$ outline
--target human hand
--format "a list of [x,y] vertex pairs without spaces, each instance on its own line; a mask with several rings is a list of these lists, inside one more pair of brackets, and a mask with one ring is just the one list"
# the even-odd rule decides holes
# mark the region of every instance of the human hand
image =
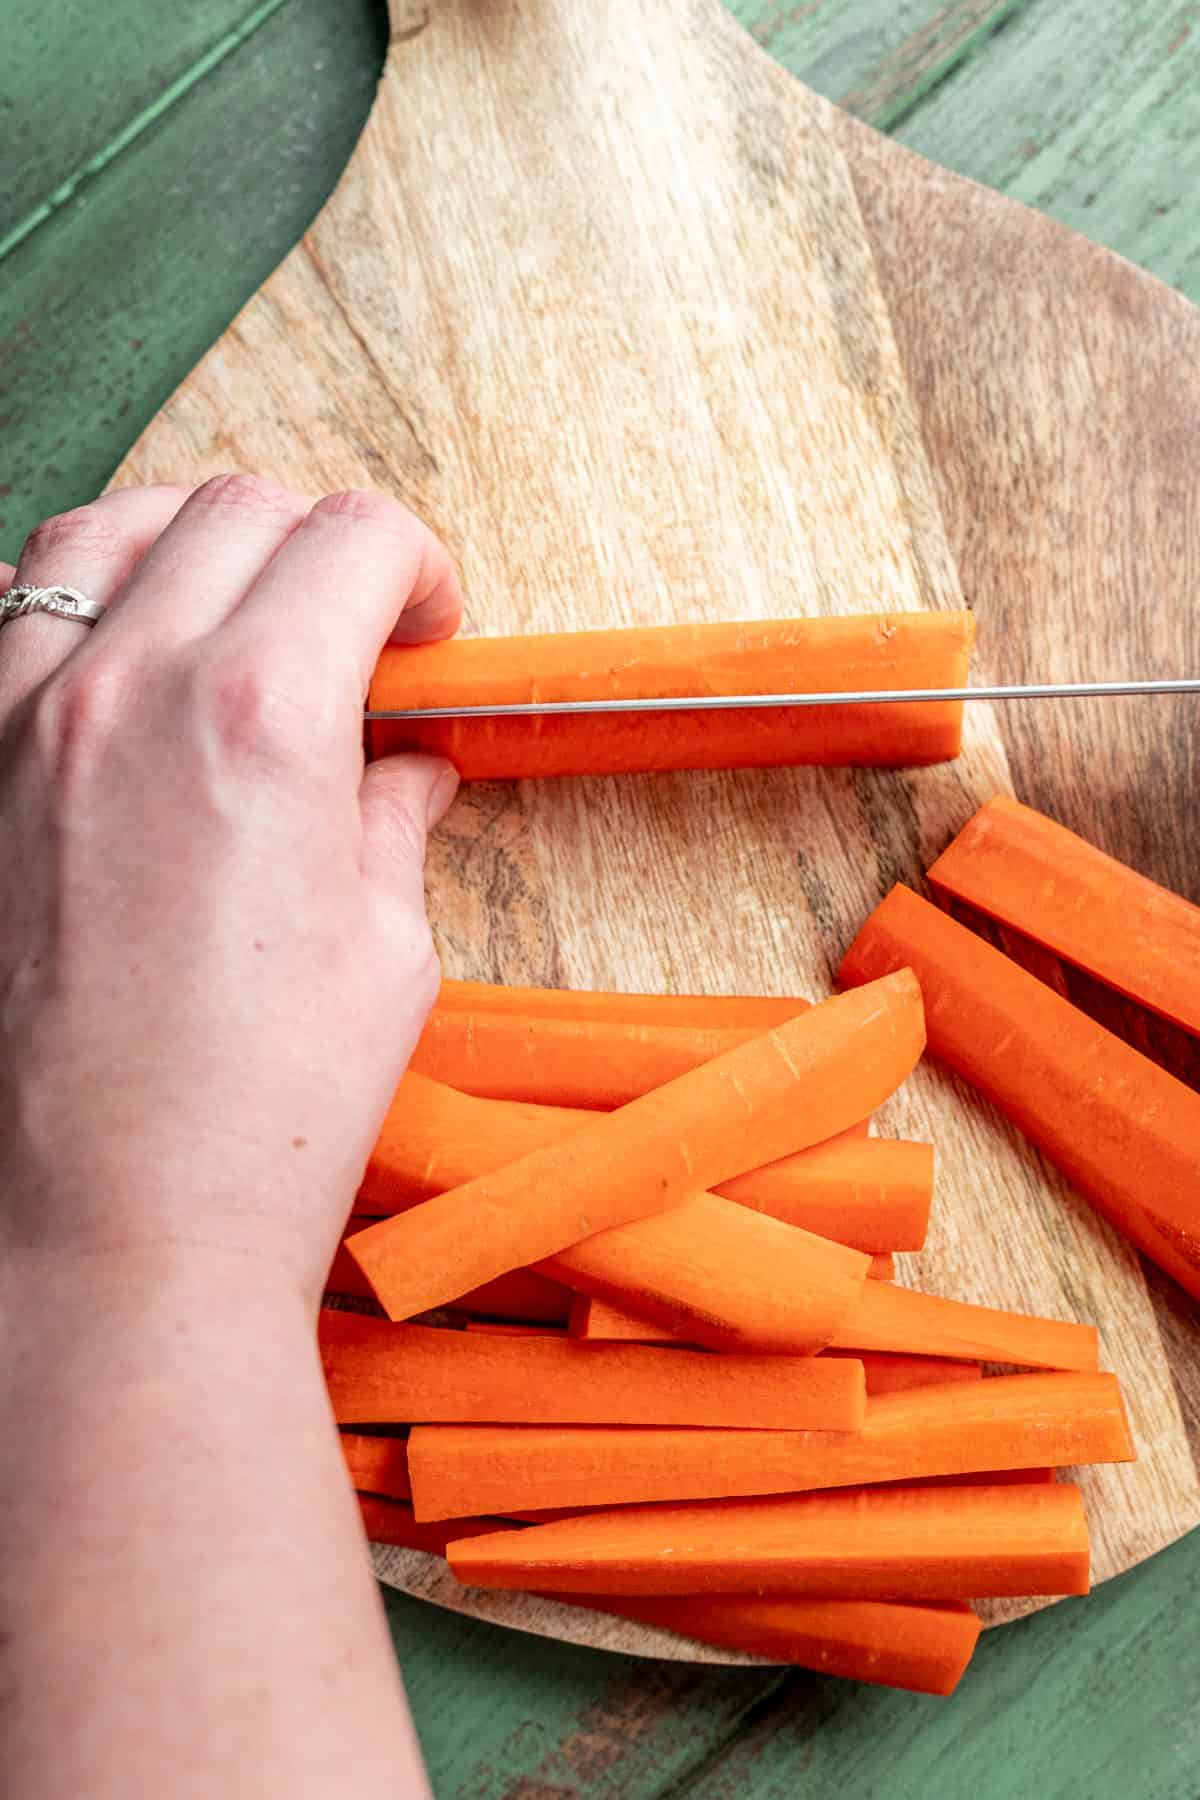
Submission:
[[255,1258],[315,1301],[373,1140],[438,985],[438,968],[423,908],[425,831],[443,815],[457,784],[450,764],[413,755],[362,766],[361,705],[381,644],[447,637],[458,626],[460,594],[445,550],[418,520],[381,494],[347,493],[312,502],[253,477],[227,475],[199,487],[122,490],[38,528],[20,556],[18,582],[71,584],[109,608],[94,629],[55,617],[23,616],[0,629],[0,1250],[20,1262],[91,1258]]

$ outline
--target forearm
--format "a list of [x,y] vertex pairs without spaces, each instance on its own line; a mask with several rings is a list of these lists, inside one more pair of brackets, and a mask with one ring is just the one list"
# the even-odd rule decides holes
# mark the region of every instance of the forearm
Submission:
[[321,1796],[419,1796],[428,1792],[325,1397],[308,1309],[300,1298],[247,1259],[192,1248],[174,1266],[116,1255],[84,1264],[14,1256],[0,1263],[0,1531],[0,1694],[4,1695],[5,1793],[13,1800],[87,1794],[94,1800],[132,1793]]

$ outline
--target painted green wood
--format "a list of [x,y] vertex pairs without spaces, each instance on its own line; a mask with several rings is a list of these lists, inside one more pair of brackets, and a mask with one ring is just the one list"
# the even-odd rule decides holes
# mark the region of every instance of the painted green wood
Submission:
[[[202,0],[167,8],[146,0],[57,0],[53,7],[12,0],[4,10],[0,235],[22,239],[0,262],[0,553],[12,554],[37,517],[92,494],[150,414],[298,237],[338,175],[367,112],[385,41],[382,0]],[[521,1638],[387,1595],[388,1612],[441,1800],[808,1800],[817,1796],[1008,1800],[1036,1791],[1040,1800],[1191,1800],[1198,1786],[1200,1533],[1096,1594],[992,1635],[954,1703],[887,1695],[802,1675],[662,1667]],[[1200,150],[1200,6],[1157,0],[734,0],[734,9],[772,53],[825,94],[846,99],[925,153],[1043,206],[1200,294],[1200,221],[1188,206]]]
[[[289,0],[269,10],[225,0],[196,0],[188,7],[157,7],[148,0],[109,0],[95,9],[117,50],[111,62],[101,57],[95,30],[75,34],[74,8],[42,7],[35,54],[25,51],[24,90],[10,93],[3,137],[21,147],[22,178],[21,191],[0,220],[0,233],[24,220],[21,200],[47,194],[64,169],[111,145],[123,115],[108,96],[93,140],[51,138],[45,177],[39,177],[40,117],[61,93],[89,92],[98,67],[104,86],[129,95],[126,125],[151,109],[154,87],[139,77],[138,30],[151,45],[153,66],[177,87],[177,98],[0,262],[0,557],[11,559],[36,520],[95,494],[147,420],[301,235],[347,160],[369,110],[386,44],[386,14],[373,0]],[[232,25],[258,16],[258,28],[214,59],[214,47],[228,46]],[[169,22],[180,14],[179,40],[193,59],[169,55]]]

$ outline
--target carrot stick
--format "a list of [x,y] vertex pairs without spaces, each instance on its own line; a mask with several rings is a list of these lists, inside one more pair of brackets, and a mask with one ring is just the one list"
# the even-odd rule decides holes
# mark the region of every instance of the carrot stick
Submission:
[[[883,1352],[864,1352],[860,1358],[863,1363],[868,1397],[911,1390],[915,1388],[944,1385],[949,1382],[973,1382],[982,1379],[982,1369],[979,1362]],[[837,1358],[850,1353],[840,1350],[829,1349],[820,1353],[827,1358]]]
[[895,1281],[895,1265],[893,1256],[887,1252],[872,1254],[867,1273],[868,1279],[887,1281]]
[[508,1532],[452,1540],[445,1551],[455,1578],[468,1586],[582,1593],[794,1595],[829,1599],[929,1600],[1019,1595],[1086,1593],[1089,1585],[1089,1541],[1081,1493],[1072,1484],[880,1488],[686,1506],[620,1508]]
[[[513,1270],[455,1299],[453,1309],[511,1322],[566,1326],[571,1296],[566,1288],[531,1270]],[[331,1295],[373,1298],[373,1292],[362,1270],[346,1250],[343,1242],[338,1248],[325,1283],[325,1291]],[[361,1231],[374,1222],[374,1217],[353,1214],[348,1222],[347,1235]]]
[[[454,1521],[451,1525],[420,1523],[416,1521],[411,1505],[374,1494],[358,1493],[357,1499],[366,1536],[370,1542],[417,1550],[444,1556],[449,1542],[466,1521]],[[471,1522],[482,1532],[493,1533],[501,1526],[498,1520],[480,1517]]]
[[689,1342],[720,1350],[773,1352],[808,1355],[830,1343],[854,1308],[866,1279],[869,1259],[861,1253],[745,1209],[711,1194],[695,1194],[665,1212],[599,1233],[538,1265],[541,1271],[577,1289],[624,1306]]
[[[886,1487],[889,1491],[896,1488],[946,1486],[1052,1485],[1058,1478],[1058,1471],[1051,1468],[1032,1468],[1028,1469],[982,1471],[950,1475],[907,1478],[873,1486]],[[593,1508],[568,1507],[514,1510],[503,1516],[520,1523],[541,1524],[617,1508]],[[715,1501],[710,1504],[733,1504],[728,1501]],[[658,1503],[669,1507],[673,1503]]]
[[663,1351],[636,1345],[583,1346],[562,1336],[503,1338],[392,1323],[372,1317],[325,1309],[319,1317],[319,1342],[326,1381],[337,1422],[364,1424],[422,1420],[497,1422],[659,1424],[856,1431],[866,1415],[863,1369],[852,1360],[760,1356],[720,1358],[689,1351]]
[[933,1296],[881,1282],[867,1282],[831,1346],[851,1351],[870,1350],[987,1361],[1040,1369],[1094,1371],[1098,1363],[1098,1334],[1092,1326],[1002,1311]]
[[[594,1111],[474,1098],[411,1071],[400,1085],[364,1175],[355,1209],[364,1215],[385,1216],[490,1172],[595,1123]],[[934,1184],[932,1146],[863,1137],[856,1129],[721,1184],[720,1191],[739,1203],[868,1252],[922,1247]]]
[[932,1051],[998,1106],[1103,1214],[1195,1297],[1200,1298],[1200,1095],[1102,1027],[971,932],[901,885],[873,912],[842,964],[841,979],[852,986],[902,964],[914,968],[929,1000]]
[[568,1326],[569,1334],[578,1340],[592,1343],[619,1342],[663,1343],[679,1345],[684,1340],[668,1328],[640,1318],[620,1307],[588,1294],[578,1293],[572,1299]]
[[469,1333],[493,1336],[526,1338],[537,1337],[561,1339],[566,1335],[560,1326],[520,1323],[488,1319],[468,1319],[463,1328]]
[[920,993],[913,978],[902,971],[877,986],[831,1000],[665,1084],[575,1134],[353,1236],[348,1244],[390,1317],[405,1318],[447,1302],[504,1272],[552,1257],[580,1240],[671,1205],[755,1166],[806,1147],[873,1111],[906,1075],[922,1052],[924,1033]]
[[435,1010],[429,1017],[411,1058],[412,1071],[481,1099],[536,1102],[565,1108],[612,1110],[761,1034],[754,1028],[710,1028],[558,1018],[528,1018],[515,1014]]
[[563,1429],[418,1426],[409,1436],[409,1467],[418,1517],[452,1517],[457,1512],[509,1513],[540,1508],[579,1508],[778,1493],[990,1470],[1133,1460],[1135,1456],[1115,1376],[1071,1373],[1002,1376],[896,1392],[868,1400],[865,1423],[858,1433]]
[[361,1492],[374,1493],[396,1499],[411,1499],[411,1490],[407,1461],[407,1441],[401,1437],[367,1435],[353,1432],[340,1432],[340,1443],[353,1486]]
[[695,1596],[589,1595],[562,1593],[558,1599],[675,1632],[681,1636],[826,1674],[898,1689],[945,1696],[954,1692],[969,1662],[981,1631],[980,1619],[965,1602],[901,1603],[704,1594]]
[[730,1029],[767,1030],[808,1009],[812,1002],[801,997],[627,993],[501,985],[448,979],[443,980],[435,1010],[487,1014],[516,1014],[526,1018],[680,1026],[704,1029]]
[[1015,929],[1153,1011],[1200,1035],[1200,908],[1151,881],[1041,813],[1000,794],[973,817],[929,871],[929,880],[941,895],[954,896]]
[[[970,613],[907,613],[687,625],[450,642],[382,652],[370,688],[371,710],[403,710],[435,706],[796,691],[831,691],[964,685],[975,628]],[[373,755],[414,748],[450,757],[464,779],[506,779],[563,775],[812,764],[906,765],[939,761],[958,755],[961,738],[961,704],[869,704],[826,708],[378,722],[367,727]]]

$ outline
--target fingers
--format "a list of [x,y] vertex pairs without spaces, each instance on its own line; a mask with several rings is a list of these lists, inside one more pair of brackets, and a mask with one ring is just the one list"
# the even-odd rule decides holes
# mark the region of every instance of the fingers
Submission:
[[401,934],[418,937],[426,930],[424,906],[424,862],[427,835],[442,819],[457,792],[458,778],[452,765],[440,758],[414,754],[389,757],[367,766],[360,788],[364,874],[378,892]]
[[12,584],[15,574],[15,567],[4,562],[0,562],[0,598],[4,595]]
[[381,494],[353,491],[322,498],[285,542],[230,622],[229,632],[291,643],[303,665],[329,679],[345,678],[347,698],[359,709],[381,647],[390,640],[409,643],[447,636],[457,628],[461,614],[461,592],[446,549],[426,526],[397,502]]
[[[39,586],[62,585],[72,586],[103,606],[112,607],[147,551],[171,521],[192,490],[181,484],[119,490],[40,524],[26,542],[12,578],[18,583]],[[57,616],[31,614],[8,622],[0,631],[0,726],[24,699],[87,641],[92,626]],[[107,617],[94,628],[107,633],[113,626]],[[0,592],[9,582],[0,581]]]
[[309,511],[311,500],[260,477],[235,473],[215,477],[196,489],[142,561],[121,602],[119,625],[126,637],[136,632],[168,647],[204,638],[228,619]]

